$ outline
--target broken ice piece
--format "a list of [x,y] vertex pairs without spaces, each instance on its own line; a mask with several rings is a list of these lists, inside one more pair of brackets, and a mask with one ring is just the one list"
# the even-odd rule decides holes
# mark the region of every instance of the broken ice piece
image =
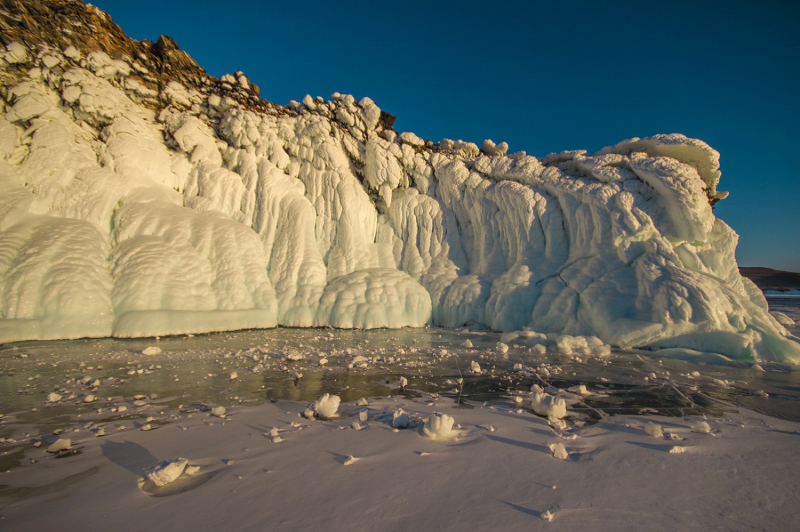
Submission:
[[552,416],[548,416],[548,422],[549,426],[555,430],[562,431],[567,428],[567,423],[561,419]]
[[67,438],[59,438],[52,444],[47,448],[47,453],[57,453],[64,450],[69,450],[71,447],[71,439]]
[[544,393],[534,392],[531,399],[531,406],[535,413],[544,416],[558,418],[562,418],[566,416],[566,403],[564,399],[552,396]]
[[283,441],[284,441],[280,436],[276,436],[271,439],[272,443],[279,443]]
[[276,427],[273,427],[270,431],[268,436],[275,437],[279,436],[279,429]]
[[407,386],[408,382],[406,378],[404,377],[400,377],[399,382],[399,384],[401,388],[405,388]]
[[138,430],[144,431],[148,431],[153,429],[153,427],[148,423],[144,425]]
[[476,373],[481,373],[481,369],[480,364],[476,361],[472,361],[471,364],[471,372]]
[[424,435],[430,438],[437,439],[443,439],[447,438],[451,435],[454,422],[454,418],[448,415],[442,413],[434,412],[425,422],[423,428]]
[[344,466],[349,465],[356,462],[357,461],[361,459],[356,457],[349,455],[345,460],[343,463]]
[[188,466],[184,469],[184,473],[187,475],[192,476],[196,475],[199,471],[200,470],[200,466],[194,465],[196,466]]
[[233,380],[238,379],[238,373],[236,372],[231,372],[229,376],[229,380]]
[[366,422],[368,419],[368,411],[366,410],[361,410],[358,415],[360,423],[361,422]]
[[178,458],[173,460],[166,460],[152,467],[145,470],[146,478],[153,482],[156,486],[161,487],[176,480],[182,474],[188,463],[188,460],[184,458]]
[[354,430],[361,430],[362,427],[358,421],[356,421],[351,424],[351,428]]
[[324,393],[313,405],[313,409],[316,414],[324,418],[329,418],[336,417],[338,408],[341,400],[339,396]]
[[360,398],[356,404],[356,406],[368,406],[369,403],[368,402],[365,398]]
[[409,419],[408,414],[403,411],[403,409],[399,409],[393,413],[393,419],[392,424],[393,428],[397,429],[402,428],[407,428],[409,423]]
[[487,428],[487,429],[489,432],[493,432],[497,430],[491,425],[490,424]]
[[571,387],[570,387],[566,390],[569,392],[580,395],[586,395],[590,393],[584,384],[583,384],[575,386]]
[[713,431],[712,430],[710,426],[707,422],[703,421],[699,421],[693,425],[692,429],[697,432],[706,433],[710,433]]
[[647,434],[655,438],[663,438],[663,433],[662,428],[660,425],[650,422],[645,426],[644,430]]
[[670,448],[669,453],[674,454],[679,454],[684,452],[685,451],[683,447],[678,446],[674,446]]
[[53,393],[48,394],[47,398],[47,402],[51,403],[60,401],[62,399],[62,395],[53,392]]
[[546,521],[551,522],[555,516],[555,510],[552,508],[550,508],[540,514],[541,518]]
[[83,402],[88,403],[95,401],[96,397],[95,395],[91,394],[84,396]]
[[569,455],[565,448],[563,443],[558,442],[560,443],[552,444],[549,446],[552,452],[554,458],[561,460],[568,460]]
[[223,406],[218,406],[211,409],[211,415],[218,417],[222,417],[225,416],[226,412],[226,408]]
[[154,346],[150,346],[143,350],[142,353],[144,355],[157,355],[161,353],[162,352],[161,348]]

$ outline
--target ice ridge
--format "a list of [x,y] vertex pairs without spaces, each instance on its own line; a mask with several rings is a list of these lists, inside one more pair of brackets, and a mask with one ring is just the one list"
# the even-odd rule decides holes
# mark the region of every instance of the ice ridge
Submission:
[[[434,325],[591,336],[618,347],[687,348],[746,360],[800,362],[800,344],[768,311],[764,297],[754,284],[739,274],[735,261],[736,233],[713,214],[712,205],[727,195],[719,190],[719,154],[702,141],[675,134],[629,139],[591,154],[581,149],[538,158],[520,152],[509,154],[507,143],[442,140],[438,144],[392,128],[394,118],[369,99],[334,93],[329,100],[309,95],[284,107],[261,100],[259,90],[242,72],[210,77],[169,37],[155,43],[132,41],[98,8],[74,0],[65,2],[20,2],[0,8],[5,33],[0,59],[0,342],[100,336],[135,337],[277,326],[366,328]],[[58,31],[69,22],[71,33]]]

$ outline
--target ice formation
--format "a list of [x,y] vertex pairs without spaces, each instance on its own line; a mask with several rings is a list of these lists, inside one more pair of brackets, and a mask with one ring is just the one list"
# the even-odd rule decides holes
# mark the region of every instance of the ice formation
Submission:
[[441,413],[433,412],[430,417],[425,420],[423,427],[423,434],[428,437],[434,439],[445,439],[451,436],[454,423],[454,417]]
[[[6,25],[0,65],[0,342],[101,336],[138,337],[277,326],[363,328],[475,325],[505,332],[526,330],[561,335],[564,352],[604,351],[606,346],[689,349],[756,361],[800,362],[800,344],[769,311],[762,293],[738,272],[735,260],[736,233],[712,213],[712,205],[727,194],[718,190],[719,154],[702,141],[675,134],[629,139],[591,154],[581,150],[558,152],[539,159],[488,140],[481,145],[445,139],[436,144],[392,129],[393,118],[370,99],[335,93],[329,101],[309,96],[284,107],[261,100],[259,89],[241,73],[212,78],[166,36],[156,43],[132,41],[98,8],[71,0],[46,20],[50,3],[20,2],[2,7]],[[574,341],[595,337],[597,344]]]
[[319,416],[323,418],[331,418],[337,416],[338,408],[341,400],[339,396],[325,393],[313,404],[313,411]]
[[184,471],[189,461],[184,458],[178,458],[173,460],[165,460],[156,465],[145,470],[145,477],[159,487],[161,487],[175,481]]
[[544,416],[556,419],[564,418],[567,414],[566,405],[566,401],[562,398],[553,396],[546,393],[538,392],[533,392],[531,396],[531,406],[535,413]]

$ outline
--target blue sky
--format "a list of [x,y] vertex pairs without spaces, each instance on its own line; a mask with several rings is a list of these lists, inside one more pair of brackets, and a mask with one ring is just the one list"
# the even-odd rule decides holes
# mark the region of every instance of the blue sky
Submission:
[[282,105],[308,94],[328,97],[335,91],[370,97],[383,109],[398,117],[394,127],[434,141],[447,137],[481,143],[486,138],[508,142],[511,151],[523,150],[538,157],[566,149],[596,150],[629,137],[676,132],[704,140],[721,153],[722,189],[732,194],[716,206],[715,213],[739,234],[738,263],[800,272],[800,2],[767,0],[628,2],[617,1],[419,2],[341,1],[333,3],[298,0],[282,2],[212,1],[94,0],[131,38],[156,40],[161,33],[171,36],[213,76],[243,70],[261,89],[261,97]]

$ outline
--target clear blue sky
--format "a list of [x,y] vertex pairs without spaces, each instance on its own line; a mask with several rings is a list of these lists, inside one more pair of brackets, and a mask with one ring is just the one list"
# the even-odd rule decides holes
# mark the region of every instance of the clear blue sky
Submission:
[[261,89],[261,97],[282,105],[308,94],[328,97],[335,91],[370,97],[383,109],[399,117],[394,127],[434,141],[447,137],[480,143],[486,138],[508,142],[511,151],[525,150],[536,157],[567,149],[596,150],[626,138],[676,132],[704,140],[721,153],[721,189],[731,193],[714,211],[741,236],[737,256],[740,265],[800,271],[800,4],[794,0],[621,2],[612,0],[487,2],[361,1],[317,2],[310,1],[94,0],[131,38],[156,40],[161,33],[171,36],[213,76],[243,70]]

